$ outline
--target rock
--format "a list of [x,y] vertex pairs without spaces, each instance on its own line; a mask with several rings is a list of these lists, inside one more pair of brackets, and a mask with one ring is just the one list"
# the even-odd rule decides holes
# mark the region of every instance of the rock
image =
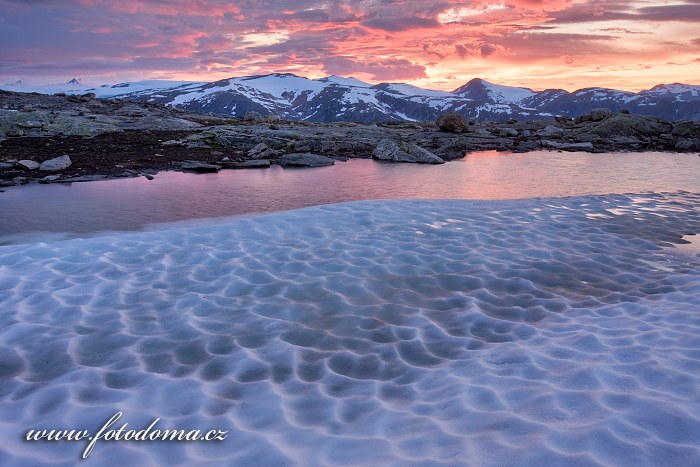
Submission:
[[15,186],[16,184],[14,181],[10,180],[0,180],[0,187],[8,187]]
[[542,141],[542,146],[555,149],[566,151],[589,151],[589,152],[593,150],[593,144],[590,142],[567,143],[545,140]]
[[87,182],[103,180],[107,179],[107,175],[94,174],[96,175],[87,175],[75,177],[65,178],[60,179],[55,181],[59,183]]
[[21,160],[16,164],[30,170],[34,170],[40,167],[40,165],[38,162],[31,160]]
[[694,151],[700,146],[697,142],[692,139],[686,138],[678,138],[675,142],[674,146],[676,150],[683,151]]
[[10,168],[14,167],[14,163],[4,162],[0,162],[0,170],[10,169]]
[[249,160],[241,162],[227,162],[222,164],[223,168],[229,169],[246,168],[265,168],[270,167],[271,164],[269,160],[265,159],[257,159],[255,160]]
[[601,121],[613,115],[613,113],[610,109],[604,108],[596,108],[591,111],[590,116],[592,121],[596,122]]
[[86,93],[82,95],[81,95],[79,99],[82,102],[88,102],[97,98],[95,93]]
[[334,164],[335,160],[324,156],[311,153],[291,153],[284,155],[278,159],[277,164],[285,168],[288,167],[312,167],[329,166]]
[[48,175],[43,178],[39,180],[39,183],[51,183],[56,181],[60,179],[61,177],[60,173],[56,175]]
[[264,143],[259,143],[247,152],[248,157],[255,159],[264,159],[270,155],[270,148]]
[[552,125],[547,125],[546,127],[536,132],[536,135],[540,136],[549,137],[561,135],[563,134],[565,130],[559,127]]
[[280,128],[279,126],[274,124],[270,124],[268,128],[271,130],[279,130]]
[[149,181],[154,179],[153,175],[147,174],[142,175],[148,180],[149,180]]
[[218,157],[224,156],[224,153],[220,151],[212,151],[211,150],[210,155]]
[[626,136],[631,137],[650,136],[657,137],[662,134],[666,133],[670,134],[672,130],[672,125],[667,121],[657,117],[637,115],[617,114],[609,117],[595,124],[590,131],[602,137]]
[[40,164],[39,169],[42,171],[57,171],[62,170],[71,166],[72,162],[68,155],[64,155],[48,160]]
[[19,185],[27,184],[29,183],[29,179],[26,177],[14,177],[13,180],[15,184],[21,184]]
[[188,160],[184,161],[180,164],[180,169],[190,171],[201,173],[212,172],[218,172],[223,167],[220,165],[203,162]]
[[449,132],[454,132],[459,133],[468,131],[469,125],[467,121],[459,114],[455,112],[448,112],[444,114],[439,116],[436,123],[440,131]]
[[637,144],[641,143],[639,139],[634,137],[620,136],[615,136],[611,138],[611,141],[617,144],[623,144],[628,145]]
[[681,120],[673,123],[672,135],[679,137],[700,137],[700,124],[690,121]]
[[514,137],[518,136],[518,132],[516,129],[512,128],[501,128],[499,132],[499,136],[504,137]]
[[5,130],[5,135],[9,137],[21,137],[25,135],[25,131],[21,129],[10,129],[6,131]]
[[388,139],[382,139],[374,149],[373,156],[376,159],[397,162],[425,163],[438,164],[443,164],[444,160],[431,152],[410,143],[402,142],[399,145]]
[[43,127],[43,125],[40,121],[32,120],[27,120],[29,121],[19,122],[17,125],[22,128],[28,129],[39,128]]

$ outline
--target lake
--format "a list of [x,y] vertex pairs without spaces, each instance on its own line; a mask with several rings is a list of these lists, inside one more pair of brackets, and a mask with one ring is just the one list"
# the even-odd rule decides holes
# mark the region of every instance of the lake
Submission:
[[385,163],[364,159],[356,159],[321,168],[285,169],[275,166],[268,169],[225,170],[215,174],[195,174],[163,171],[150,182],[143,177],[86,183],[21,186],[10,188],[0,195],[0,243],[28,242],[40,233],[55,232],[82,235],[95,232],[139,230],[153,224],[288,210],[307,206],[365,199],[423,198],[428,199],[510,199],[540,197],[561,197],[577,195],[674,191],[681,190],[697,192],[700,187],[700,157],[694,154],[659,153],[565,153],[542,151],[518,154],[489,151],[469,154],[465,159],[437,166]]

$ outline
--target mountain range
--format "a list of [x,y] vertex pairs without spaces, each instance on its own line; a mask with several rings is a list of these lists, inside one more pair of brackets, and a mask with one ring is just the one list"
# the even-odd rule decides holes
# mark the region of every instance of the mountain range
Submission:
[[78,94],[93,92],[99,97],[127,98],[234,117],[243,117],[251,111],[264,116],[273,114],[283,119],[314,122],[329,122],[342,121],[367,123],[393,121],[431,121],[447,111],[454,111],[468,118],[484,121],[551,119],[557,116],[576,116],[586,114],[596,108],[608,108],[616,112],[626,108],[630,113],[656,116],[669,120],[700,120],[700,86],[679,83],[658,85],[638,93],[604,88],[586,88],[571,92],[560,89],[537,91],[528,88],[497,85],[477,77],[451,92],[425,89],[402,83],[382,83],[374,85],[357,79],[333,76],[317,79],[310,79],[287,73],[272,74],[232,78],[213,82],[192,82],[159,80],[132,82],[91,87],[76,78],[62,85],[31,87],[20,82],[0,86],[0,89],[23,92],[55,93],[60,92]]

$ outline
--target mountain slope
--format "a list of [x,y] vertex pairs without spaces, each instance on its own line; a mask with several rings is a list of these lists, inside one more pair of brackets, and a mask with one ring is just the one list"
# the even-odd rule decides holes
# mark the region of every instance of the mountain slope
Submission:
[[62,92],[79,94],[93,91],[98,97],[118,97],[160,103],[179,107],[192,111],[200,111],[241,118],[251,111],[264,115],[275,115],[284,119],[317,122],[347,121],[368,123],[386,121],[429,121],[448,111],[455,111],[471,119],[503,121],[510,119],[551,119],[558,115],[571,117],[589,113],[592,109],[604,107],[616,111],[626,109],[635,114],[651,115],[671,120],[683,119],[700,120],[700,86],[679,83],[658,85],[638,93],[602,88],[587,88],[571,92],[559,89],[550,89],[537,92],[527,88],[497,85],[477,77],[451,92],[424,89],[402,83],[383,83],[372,85],[357,79],[334,76],[318,79],[310,79],[286,73],[238,77],[212,82],[178,82],[158,80],[116,84],[112,86],[88,87],[75,78],[68,83],[45,87],[29,87],[20,82],[0,86],[6,90],[49,93]]

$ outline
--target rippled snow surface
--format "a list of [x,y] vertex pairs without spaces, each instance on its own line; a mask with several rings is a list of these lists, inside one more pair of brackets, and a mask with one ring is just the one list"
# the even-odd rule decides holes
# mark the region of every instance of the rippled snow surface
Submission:
[[[219,224],[0,248],[0,463],[11,465],[179,465],[471,465],[700,466],[700,256],[674,247],[685,236],[700,233],[700,194],[685,193],[622,195],[515,201],[363,201],[315,207]],[[159,416],[159,428],[221,429],[230,431],[224,442],[98,442],[87,461],[79,461],[86,442],[26,442],[23,435],[32,428],[78,428],[96,431],[118,410],[131,428],[142,429]]]

